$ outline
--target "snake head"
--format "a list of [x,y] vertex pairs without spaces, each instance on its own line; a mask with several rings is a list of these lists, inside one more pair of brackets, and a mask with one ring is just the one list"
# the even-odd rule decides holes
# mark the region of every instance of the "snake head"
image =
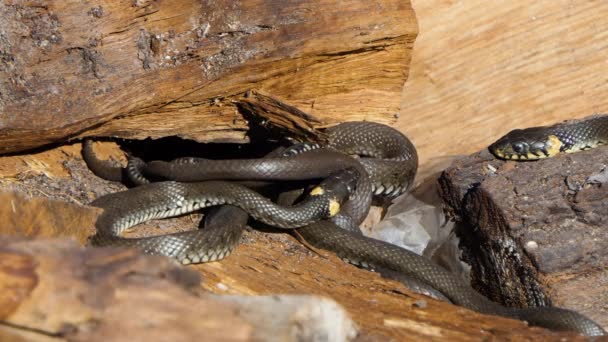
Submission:
[[329,217],[333,216],[338,213],[342,204],[349,198],[350,194],[355,191],[357,182],[361,174],[354,168],[347,168],[333,173],[322,181],[320,184],[311,190],[310,195],[315,196],[325,196],[329,202]]
[[502,159],[517,160],[535,160],[554,156],[559,153],[562,146],[562,143],[558,137],[547,131],[546,127],[532,127],[532,128],[512,130],[508,133],[489,146],[489,150],[497,157]]

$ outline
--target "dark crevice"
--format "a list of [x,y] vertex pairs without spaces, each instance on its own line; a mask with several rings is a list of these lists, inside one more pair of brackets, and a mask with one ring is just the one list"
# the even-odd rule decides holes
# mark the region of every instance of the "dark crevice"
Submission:
[[220,143],[200,143],[173,136],[158,139],[130,140],[117,141],[123,150],[127,151],[133,155],[147,161],[152,160],[171,160],[176,158],[189,157],[212,159],[249,158],[260,158],[276,148],[278,144],[267,141],[252,141],[252,143],[242,144]]
[[221,31],[214,34],[215,36],[219,37],[232,36],[236,36],[251,35],[259,32],[268,31],[273,31],[277,29],[274,26],[270,25],[255,25],[253,26],[248,28],[240,29],[242,30],[225,31]]
[[106,34],[106,36],[109,36],[121,34],[125,32],[130,30],[131,29],[133,25],[129,25],[129,26],[123,28],[116,31],[113,31]]
[[[467,191],[462,202],[461,215],[463,223],[456,232],[460,240],[460,246],[463,258],[471,267],[471,281],[474,288],[492,300],[503,303],[508,306],[542,306],[551,304],[550,300],[542,290],[533,268],[534,263],[509,232],[508,225],[493,203],[485,201],[478,184]],[[520,285],[513,287],[505,287],[503,280],[509,278],[516,280]],[[485,227],[492,223],[494,227]],[[495,238],[500,235],[500,239]]]
[[66,334],[59,332],[55,332],[47,331],[42,329],[30,327],[18,324],[5,321],[0,321],[0,326],[4,326],[12,329],[43,335],[49,337],[56,338],[60,338],[64,336]]
[[358,54],[379,51],[383,51],[389,45],[383,45],[379,46],[375,46],[356,49],[336,52],[334,53],[326,53],[320,54],[317,56],[326,57],[339,57]]
[[[385,37],[379,38],[363,42],[366,44],[374,44],[380,42],[390,42],[399,40],[407,36],[405,35],[397,35],[399,36],[389,37]],[[389,45],[393,45],[395,44],[391,44]]]

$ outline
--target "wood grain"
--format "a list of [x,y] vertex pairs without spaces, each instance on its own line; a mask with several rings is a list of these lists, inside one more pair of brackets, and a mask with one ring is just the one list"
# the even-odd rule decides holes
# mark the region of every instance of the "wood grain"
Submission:
[[[461,159],[443,172],[439,180],[440,192],[452,216],[462,223],[456,231],[460,239],[463,259],[471,266],[471,281],[475,288],[494,300],[510,306],[520,307],[553,305],[562,306],[583,313],[604,327],[608,326],[608,280],[608,233],[605,228],[608,215],[605,166],[608,162],[608,148],[603,147],[592,150],[568,154],[529,163],[497,160],[486,151]],[[592,179],[604,179],[604,184]]]
[[410,52],[417,32],[417,24],[409,1],[393,0],[378,2],[309,0],[293,1],[193,1],[133,1],[101,0],[94,3],[75,1],[27,1],[11,0],[0,4],[0,25],[5,31],[0,43],[0,153],[13,152],[79,136],[98,135],[132,138],[156,138],[172,135],[203,141],[218,140],[246,141],[247,122],[238,113],[233,101],[254,87],[283,98],[307,112],[329,122],[368,119],[390,123],[400,106],[399,94],[407,77]]
[[484,148],[511,129],[546,124],[608,111],[608,64],[606,60],[608,49],[608,3],[600,1],[512,1],[412,0],[421,30],[413,52],[410,76],[404,87],[400,117],[396,126],[411,137],[419,151],[421,177],[448,166],[450,156],[472,153]]
[[[13,158],[0,158],[0,169],[16,179],[0,183],[0,190],[12,192],[0,193],[0,217],[5,223],[0,228],[0,234],[26,235],[37,240],[14,243],[3,242],[0,253],[4,262],[0,262],[0,301],[3,305],[4,321],[17,325],[16,333],[24,334],[27,327],[53,333],[69,327],[67,338],[101,336],[106,340],[120,340],[120,332],[129,331],[133,339],[145,340],[165,329],[169,338],[199,333],[208,334],[203,336],[221,336],[223,327],[234,323],[235,331],[227,336],[242,340],[260,331],[258,323],[235,316],[232,310],[214,311],[215,305],[206,310],[207,299],[187,297],[177,289],[167,290],[167,274],[181,275],[185,270],[162,258],[144,258],[131,251],[85,249],[77,248],[74,243],[51,242],[41,237],[69,237],[82,243],[91,234],[99,209],[75,204],[85,203],[103,194],[119,191],[122,187],[102,180],[94,176],[77,156],[78,146],[65,146],[28,157],[47,164],[47,170],[64,169],[51,176],[34,172],[19,173],[20,164]],[[347,264],[331,253],[315,254],[288,235],[246,231],[237,251],[220,262],[188,266],[203,275],[202,289],[221,295],[252,295],[309,294],[332,298],[344,308],[359,327],[359,341],[409,340],[464,341],[486,339],[514,340],[560,340],[564,338],[577,338],[572,334],[556,334],[540,328],[529,328],[523,322],[484,315],[413,293],[399,283]],[[201,216],[194,214],[169,220],[153,221],[139,226],[126,236],[147,236],[196,229]],[[96,150],[106,150],[108,144],[97,144]],[[179,317],[187,317],[176,326],[171,324]],[[141,309],[149,320],[123,318],[142,317]],[[151,328],[144,329],[147,322],[151,322]],[[33,212],[37,213],[32,219],[27,215]],[[92,321],[96,323],[92,328],[87,325]],[[37,189],[28,195],[28,189]]]

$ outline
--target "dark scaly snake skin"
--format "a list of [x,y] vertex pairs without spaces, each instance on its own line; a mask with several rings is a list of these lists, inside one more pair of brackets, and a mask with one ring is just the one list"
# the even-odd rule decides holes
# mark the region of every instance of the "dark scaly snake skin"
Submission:
[[489,146],[489,150],[497,157],[502,159],[525,160],[533,160],[551,157],[561,152],[570,153],[593,148],[602,145],[608,144],[608,115],[595,115],[579,120],[572,120],[549,126],[534,127],[514,130],[508,133]]
[[215,160],[197,158],[182,158],[174,162],[153,161],[146,164],[141,170],[145,177],[165,179],[187,182],[206,180],[254,180],[277,181],[309,180],[326,177],[347,167],[354,167],[362,176],[357,181],[355,192],[351,195],[349,200],[342,208],[336,220],[351,218],[357,224],[363,220],[368,214],[372,199],[372,186],[366,171],[357,160],[349,156],[329,148],[317,148],[287,157],[275,157],[256,159]]
[[152,254],[170,255],[183,263],[201,262],[210,261],[212,257],[221,258],[235,246],[213,246],[201,254],[200,249],[189,248],[183,251],[184,238],[199,245],[195,240],[198,232],[173,234],[166,238],[166,244],[160,245],[162,237],[155,237],[153,242],[147,243],[148,238],[132,239],[118,237],[124,230],[151,219],[173,217],[208,207],[228,204],[239,208],[256,219],[269,225],[280,228],[291,228],[300,227],[336,215],[340,206],[354,189],[359,174],[354,168],[347,168],[328,177],[310,192],[309,196],[302,202],[289,207],[284,207],[276,204],[252,190],[239,184],[220,181],[211,181],[191,183],[182,183],[171,181],[146,184],[133,189],[102,196],[90,204],[105,209],[96,222],[97,234],[90,239],[92,244],[99,246],[115,245],[143,247],[146,251],[152,248],[158,248]]
[[173,258],[185,264],[216,261],[224,258],[230,254],[238,245],[249,217],[245,211],[238,207],[227,205],[213,207],[206,213],[204,224],[201,230],[191,231],[141,238],[133,238],[127,239],[112,235],[100,236],[96,235],[91,238],[92,245],[101,246],[134,247],[149,255],[161,255]]
[[98,221],[100,227],[104,227],[100,234],[118,235],[128,228],[149,220],[177,216],[204,208],[227,204],[239,207],[257,220],[277,228],[297,228],[333,216],[339,212],[339,207],[348,197],[355,184],[358,173],[353,169],[347,169],[332,175],[326,179],[302,202],[290,207],[280,206],[256,192],[239,184],[221,181],[210,181],[191,183],[183,183],[170,181],[146,184],[135,188],[103,196],[93,201],[91,205],[106,209],[107,215],[102,214]]
[[127,168],[116,167],[112,162],[98,159],[93,150],[93,141],[88,139],[83,140],[82,156],[84,161],[92,172],[99,177],[110,181],[119,182],[125,182],[127,179]]
[[327,221],[312,224],[298,229],[299,234],[310,244],[318,248],[335,251],[338,256],[351,263],[371,270],[376,269],[386,269],[394,271],[428,285],[445,296],[453,303],[478,312],[518,319],[526,321],[531,325],[540,326],[555,330],[575,331],[588,336],[598,336],[607,334],[597,323],[578,313],[570,310],[553,307],[539,307],[522,309],[505,307],[488,299],[480,294],[454,274],[446,270],[427,259],[407,250],[385,242],[350,233],[336,227],[332,227]]
[[[428,260],[402,248],[381,241],[368,238],[356,233],[341,229],[330,220],[323,220],[298,229],[299,234],[309,243],[315,247],[333,251],[347,261],[365,268],[399,273],[405,277],[413,278],[418,284],[427,285],[431,292],[438,292],[455,304],[484,313],[498,315],[525,320],[531,324],[557,330],[568,330],[591,336],[604,335],[605,331],[598,325],[584,316],[572,311],[553,307],[531,308],[527,309],[507,308],[489,300],[478,293],[456,276]],[[348,123],[352,132],[349,139],[344,139],[347,144],[360,145],[359,140],[375,142],[374,136],[384,139],[388,136],[398,143],[401,139],[398,132],[379,124],[361,123],[361,127],[355,123]],[[195,177],[188,180],[195,180],[200,174],[196,168],[181,167],[191,164],[201,167],[210,161],[199,164],[181,161],[181,163],[149,163],[142,168],[149,175],[169,178],[176,177]],[[399,177],[408,177],[403,183],[406,189],[411,183],[416,172],[417,160],[415,149],[404,136],[409,145],[400,146],[411,154],[410,164],[393,164],[394,180],[376,183],[376,189],[398,187],[393,181]],[[235,173],[252,171],[251,166],[240,168],[232,161],[216,161],[220,163],[212,162],[211,171],[203,171],[206,177],[226,179],[231,179],[232,170],[227,169],[220,170],[221,166],[237,166]],[[281,170],[273,169],[274,165],[286,166],[294,161],[284,161],[283,164],[263,163],[253,169],[253,175],[267,171],[281,174]],[[331,161],[315,158],[307,160],[317,167],[324,167]],[[335,126],[334,131],[338,137],[342,125]],[[218,252],[214,249],[214,255],[226,256],[226,251]],[[364,153],[373,156],[375,152],[373,148]],[[364,211],[353,210],[355,214],[368,213]],[[202,248],[212,248],[210,244],[205,244]],[[400,157],[390,157],[399,161]],[[368,171],[372,175],[381,174]],[[218,233],[212,229],[209,233]],[[296,162],[296,170],[300,167]],[[310,178],[323,177],[317,175]]]
[[375,195],[382,196],[393,196],[400,195],[411,187],[417,171],[418,159],[417,153],[415,148],[408,138],[391,127],[371,122],[346,122],[330,128],[326,132],[329,138],[329,147],[350,155],[362,156],[357,160],[364,166],[372,181],[372,190]]

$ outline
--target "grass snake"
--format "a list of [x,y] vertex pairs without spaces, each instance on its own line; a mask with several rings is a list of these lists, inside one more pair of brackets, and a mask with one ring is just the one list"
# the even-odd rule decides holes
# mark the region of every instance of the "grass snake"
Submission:
[[[197,182],[219,179],[226,181],[245,180],[281,181],[325,178],[345,168],[355,170],[358,176],[349,199],[342,207],[338,215],[299,227],[297,231],[307,242],[315,247],[332,251],[344,260],[361,267],[377,271],[388,270],[410,279],[432,293],[438,293],[453,303],[475,311],[523,320],[530,324],[556,330],[568,330],[591,336],[604,335],[605,331],[593,321],[574,311],[554,307],[508,308],[487,299],[458,277],[427,259],[400,247],[363,236],[358,230],[358,225],[368,213],[372,195],[395,195],[405,192],[412,184],[417,168],[417,154],[414,146],[403,134],[387,126],[368,122],[349,122],[328,129],[329,142],[327,146],[297,147],[262,159],[215,160],[184,158],[172,162],[156,161],[145,163],[132,158],[128,169],[112,167],[95,158],[89,143],[84,144],[83,155],[89,166],[96,174],[106,179],[121,180],[129,178],[136,183],[145,183],[147,178],[195,183],[169,183],[181,184],[185,187],[196,187]],[[110,244],[135,246],[151,254],[162,254],[176,258],[184,263],[214,261],[227,256],[237,244],[248,216],[241,208],[229,205],[220,207],[213,214],[206,216],[205,230],[138,239],[124,239],[108,234]],[[146,200],[165,203],[173,201],[171,193],[156,198],[166,181],[128,190],[114,195],[120,206],[129,207],[135,201],[141,211],[147,209]],[[92,203],[104,209],[109,221],[99,221],[98,229],[106,229],[112,219],[120,217],[115,208],[102,197]],[[354,154],[361,157],[350,157]]]
[[535,160],[554,156],[561,152],[570,153],[593,148],[608,143],[608,115],[595,115],[582,119],[568,121],[549,126],[532,127],[524,129],[514,129],[489,146],[489,150],[498,158],[514,160]]

